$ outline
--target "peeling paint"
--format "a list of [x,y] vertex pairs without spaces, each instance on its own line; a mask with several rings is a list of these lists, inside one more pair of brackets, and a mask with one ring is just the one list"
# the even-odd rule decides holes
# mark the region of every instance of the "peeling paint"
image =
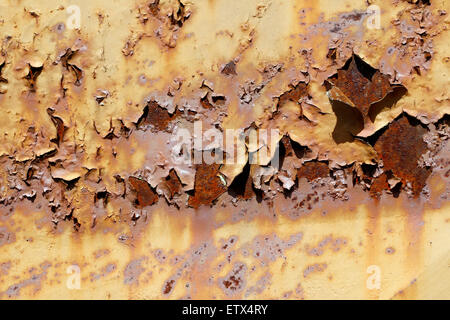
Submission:
[[[63,0],[59,4],[4,0],[0,5],[0,106],[4,116],[0,118],[0,293],[3,298],[103,298],[158,299],[284,298],[288,299],[425,297],[433,294],[448,299],[450,273],[438,263],[448,259],[448,233],[450,182],[449,137],[449,85],[448,1],[318,1],[218,0],[214,1],[146,0],[105,5],[103,0],[79,1],[80,26],[73,29],[65,9],[73,3]],[[227,153],[225,146],[197,145],[195,128],[200,122],[203,132],[241,130],[247,138],[232,143],[233,150],[241,152],[241,161],[220,163],[177,163],[172,156]],[[66,288],[67,266],[80,265],[82,291]],[[373,264],[381,269],[381,290],[367,289],[367,268]],[[381,7],[380,29],[368,27],[369,3]],[[277,129],[274,145],[261,138],[255,144],[249,140],[250,131],[259,133]],[[426,272],[435,266],[442,272],[440,285]],[[279,166],[268,164],[279,153]],[[253,157],[265,163],[251,163]]]

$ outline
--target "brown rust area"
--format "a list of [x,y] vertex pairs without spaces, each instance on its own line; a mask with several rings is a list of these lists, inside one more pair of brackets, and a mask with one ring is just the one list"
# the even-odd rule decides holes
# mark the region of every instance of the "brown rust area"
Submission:
[[427,150],[427,146],[422,136],[428,131],[419,123],[411,123],[416,121],[410,120],[406,115],[394,121],[376,142],[374,147],[383,162],[385,171],[390,171],[396,176],[401,179],[403,186],[411,182],[412,191],[415,197],[418,197],[425,184],[427,179],[431,172],[429,168],[419,166],[419,159]]
[[297,176],[300,180],[300,178],[305,178],[309,181],[313,181],[319,178],[321,178],[328,177],[330,174],[330,170],[327,164],[323,162],[315,161],[305,162],[297,171]]
[[169,192],[169,198],[172,199],[175,195],[180,193],[182,189],[182,185],[180,180],[178,176],[175,171],[176,170],[171,169],[168,176],[165,179],[162,183],[168,188]]
[[224,66],[221,71],[221,73],[229,76],[230,75],[237,75],[236,70],[236,63],[233,61],[231,61],[225,65]]
[[206,94],[208,95],[204,95],[206,96],[200,99],[200,104],[201,104],[203,108],[208,109],[212,109],[214,107],[210,101],[209,100],[209,94]]
[[245,285],[247,268],[245,264],[239,263],[235,263],[232,271],[224,278],[220,279],[220,283],[223,287],[225,292],[229,295],[233,295],[237,292],[242,291]]
[[174,114],[170,114],[167,110],[160,106],[154,101],[150,101],[144,109],[143,115],[139,120],[137,124],[138,128],[143,128],[149,125],[151,126],[153,132],[160,131],[164,131],[168,130],[169,124],[178,117],[180,116],[180,112],[176,111]]
[[219,170],[220,168],[220,164],[201,164],[197,165],[195,177],[195,183],[193,193],[193,195],[189,197],[188,204],[190,207],[197,208],[203,205],[211,205],[213,202],[215,200],[227,190],[226,186],[219,176],[220,174]]
[[384,190],[389,190],[389,185],[387,175],[384,173],[379,176],[373,179],[372,186],[371,184],[370,191],[370,195],[375,198],[379,198]]
[[163,291],[163,294],[166,295],[170,294],[173,288],[174,283],[175,285],[175,280],[171,279],[172,280],[169,280],[165,283]]
[[372,104],[381,100],[389,93],[393,90],[389,80],[389,77],[380,73],[380,71],[376,70],[354,54],[345,67],[338,70],[337,74],[327,80],[339,89],[353,104],[361,113],[365,122],[367,122],[369,118],[369,111]]
[[301,98],[307,96],[307,84],[306,84],[302,82],[297,85],[284,93],[279,97],[279,106],[281,106],[288,101],[292,101],[298,103]]
[[190,4],[185,4],[180,0],[168,1],[153,0],[151,1],[138,4],[138,20],[144,25],[150,25],[149,21],[159,26],[153,30],[156,37],[160,39],[163,44],[169,48],[175,48],[180,30],[191,15]]
[[[438,260],[444,261],[448,250],[448,201],[450,197],[448,144],[437,121],[449,112],[448,71],[448,4],[444,1],[369,1],[381,7],[382,29],[368,29],[368,1],[342,1],[139,0],[124,2],[119,6],[105,6],[103,0],[79,1],[82,16],[80,29],[69,29],[67,12],[59,4],[21,0],[18,5],[8,7],[0,33],[6,35],[2,42],[0,60],[0,106],[5,117],[0,118],[0,298],[83,298],[142,299],[171,298],[175,299],[268,298],[372,298],[364,277],[368,265],[380,265],[382,286],[375,296],[387,298]],[[274,148],[280,152],[280,166],[248,163],[250,154],[265,159],[261,146],[245,141],[243,162],[232,164],[179,164],[171,158],[173,151],[184,156],[207,150],[188,144],[195,132],[194,120],[202,123],[202,134],[208,129],[254,129],[258,131],[279,129]],[[83,290],[67,290],[65,268],[72,263],[81,267]],[[37,287],[39,266],[45,257],[54,263]],[[409,126],[397,119],[403,112],[427,124],[428,132],[412,120]],[[186,138],[184,148],[174,146],[173,137],[180,132]],[[420,198],[410,202],[411,193]],[[304,236],[306,247],[298,243]]]
[[287,157],[295,157],[299,159],[303,158],[307,153],[311,151],[308,147],[302,146],[298,143],[292,140],[289,136],[285,135],[280,141],[280,157],[282,158]]
[[141,179],[134,177],[129,177],[128,181],[136,193],[136,200],[135,205],[139,208],[141,208],[155,204],[158,200],[157,194],[152,189],[150,185],[145,181]]

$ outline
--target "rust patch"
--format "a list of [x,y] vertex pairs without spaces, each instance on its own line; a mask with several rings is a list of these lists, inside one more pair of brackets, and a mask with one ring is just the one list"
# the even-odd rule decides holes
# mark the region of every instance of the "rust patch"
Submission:
[[383,162],[385,171],[390,171],[396,176],[401,179],[403,185],[410,183],[413,195],[417,198],[425,185],[427,179],[431,172],[429,168],[419,166],[419,161],[421,157],[427,150],[427,146],[422,136],[428,131],[419,124],[414,124],[405,115],[399,119],[394,121],[376,142],[374,147]]
[[236,293],[242,291],[245,286],[245,277],[247,269],[245,264],[241,263],[235,263],[232,271],[225,277],[219,280],[221,286],[227,294],[227,295],[231,295]]
[[212,109],[213,107],[212,103],[209,100],[209,94],[206,94],[208,95],[204,95],[206,96],[202,98],[201,97],[200,102],[203,108],[208,109]]
[[391,255],[395,253],[395,249],[392,247],[388,247],[385,249],[385,253],[389,255]]
[[233,61],[231,61],[228,63],[222,68],[221,73],[227,75],[237,75],[236,70],[236,63]]
[[167,188],[169,191],[169,198],[172,199],[175,195],[180,193],[182,186],[181,182],[179,178],[174,169],[171,169],[168,176],[165,179],[164,184]]
[[328,79],[333,85],[339,88],[342,92],[355,106],[362,114],[364,118],[368,118],[369,109],[371,104],[382,99],[392,90],[388,77],[382,74],[377,70],[374,69],[358,57],[354,55],[349,61],[348,65],[338,71],[337,75]]
[[67,128],[64,124],[63,120],[60,117],[54,116],[54,110],[48,107],[47,112],[51,118],[51,119],[55,126],[56,127],[57,135],[56,139],[52,142],[55,142],[58,146],[63,142],[64,134]]
[[139,279],[140,275],[146,270],[141,265],[144,259],[145,258],[139,258],[141,259],[136,259],[130,262],[125,268],[123,274],[124,272],[124,284],[128,285],[137,284],[139,283]]
[[180,112],[176,111],[174,114],[170,114],[167,110],[160,106],[156,102],[152,101],[147,104],[147,105],[144,109],[143,115],[141,117],[138,121],[137,128],[144,128],[150,126],[153,132],[162,131],[170,131],[169,126],[170,122],[174,120],[179,116],[180,116]]
[[297,172],[297,176],[299,179],[303,177],[307,179],[309,181],[313,181],[319,178],[324,178],[329,176],[330,174],[330,170],[327,164],[323,162],[315,161],[310,161],[312,162],[307,162],[302,165],[298,170]]
[[165,283],[163,291],[163,294],[167,295],[170,294],[173,289],[174,283],[175,285],[175,280],[171,279],[172,280],[169,280]]
[[74,84],[77,86],[81,86],[81,81],[83,77],[83,72],[79,67],[74,64],[69,63],[70,59],[74,57],[74,56],[77,52],[77,50],[73,50],[69,47],[66,51],[59,59],[60,60],[62,65],[67,71],[71,72],[75,76],[75,80]]
[[375,198],[379,198],[381,195],[383,190],[388,190],[389,188],[388,178],[386,174],[384,173],[379,176],[375,178],[374,179],[370,188],[370,195]]
[[208,205],[212,204],[214,200],[224,193],[227,189],[225,185],[219,177],[220,164],[213,164],[209,165],[205,164],[200,164],[202,165],[197,165],[197,168],[195,176],[194,191],[193,195],[189,197],[188,205],[194,208],[197,208],[202,205]]
[[366,124],[370,124],[374,122],[377,115],[385,108],[389,107],[397,101],[402,95],[406,93],[406,89],[400,85],[391,85],[388,76],[373,68],[357,56],[353,55],[343,68],[339,69],[337,73],[324,83],[328,90],[328,95],[332,102],[333,109],[338,119],[333,135],[334,139],[339,143],[347,141],[353,141],[352,136],[355,136],[365,128]]
[[285,102],[290,101],[296,102],[298,103],[301,98],[307,95],[307,86],[305,83],[301,82],[296,86],[282,94],[279,98],[279,102],[278,104],[280,108]]
[[135,205],[139,208],[141,208],[152,205],[158,201],[158,197],[156,193],[152,189],[150,185],[145,181],[141,179],[134,177],[129,177],[129,181],[132,187],[136,192],[137,198],[135,202]]
[[8,244],[12,243],[16,240],[15,235],[14,233],[10,232],[7,228],[2,226],[1,228],[0,226],[0,247],[6,244]]
[[31,277],[16,284],[11,285],[5,292],[0,292],[0,297],[5,294],[9,298],[16,298],[20,297],[20,293],[22,288],[30,286],[34,286],[34,293],[38,292],[41,288],[42,281],[47,277],[48,270],[52,264],[48,262],[44,262],[40,264],[41,271],[42,272],[38,273],[36,268],[31,268],[29,271]]

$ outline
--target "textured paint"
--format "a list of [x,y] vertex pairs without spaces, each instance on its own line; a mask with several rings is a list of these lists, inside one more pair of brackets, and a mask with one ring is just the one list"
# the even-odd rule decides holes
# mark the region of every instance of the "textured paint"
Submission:
[[[0,0],[0,110],[0,282],[0,299],[56,298],[61,299],[214,299],[231,298],[262,299],[329,299],[450,298],[450,201],[450,157],[449,2],[444,0],[417,1],[195,0],[100,0],[60,1]],[[230,143],[242,161],[227,161],[223,164],[176,163],[170,155],[192,153],[193,157],[226,152],[207,143],[196,145],[195,127],[201,124],[203,131],[241,129],[247,137],[240,143]],[[368,27],[370,3],[381,7],[380,29]],[[276,129],[275,143],[264,140],[250,141],[249,135]],[[177,148],[176,137],[192,136],[193,148]],[[277,168],[266,165],[278,151],[281,160]],[[70,5],[80,8],[79,27],[74,18]],[[79,275],[80,288],[71,286]],[[252,156],[263,163],[251,163]]]

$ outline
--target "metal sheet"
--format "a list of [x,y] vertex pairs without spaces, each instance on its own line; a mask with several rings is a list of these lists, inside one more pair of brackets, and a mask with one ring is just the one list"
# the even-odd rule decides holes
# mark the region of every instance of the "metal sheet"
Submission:
[[0,0],[1,55],[0,60],[0,175],[0,299],[226,299],[331,299],[450,298],[449,110],[449,1],[217,0],[98,0],[62,1]]

